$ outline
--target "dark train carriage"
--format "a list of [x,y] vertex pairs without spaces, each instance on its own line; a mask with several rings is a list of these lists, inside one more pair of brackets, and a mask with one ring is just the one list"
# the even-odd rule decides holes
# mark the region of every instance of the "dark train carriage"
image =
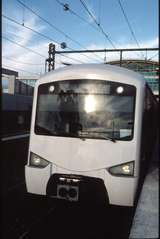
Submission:
[[32,107],[32,96],[14,95],[13,95],[5,93],[2,96],[2,123],[1,121],[2,129],[2,137],[7,136],[20,134],[24,133],[29,132],[30,128],[31,113]]

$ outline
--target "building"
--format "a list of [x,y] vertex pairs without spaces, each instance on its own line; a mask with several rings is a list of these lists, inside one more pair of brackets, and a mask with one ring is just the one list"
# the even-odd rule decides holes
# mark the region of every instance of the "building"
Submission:
[[30,127],[31,113],[32,109],[33,93],[35,83],[38,78],[30,77],[20,77],[18,76],[18,72],[3,68],[2,69],[2,111],[3,113],[1,118],[2,130],[1,134],[6,137],[11,136],[22,134],[29,132]]
[[14,94],[15,93],[14,89],[15,91],[15,82],[17,76],[18,78],[18,72],[11,70],[3,68],[2,69],[2,93]]
[[[121,66],[135,71],[139,72],[144,75],[144,77],[151,88],[154,94],[158,96],[159,94],[159,63],[155,61],[139,60],[129,59],[127,60],[122,60],[121,62]],[[120,61],[119,60],[117,61],[113,61],[107,62],[108,64],[117,65],[119,66],[120,65]]]
[[2,93],[6,93],[15,95],[16,94],[21,95],[25,95],[32,96],[33,94],[34,87],[35,83],[38,79],[39,78],[29,76],[21,77],[18,76],[18,72],[3,68],[2,69]]
[[15,89],[15,93],[17,94],[28,95],[32,96],[33,95],[33,91],[34,89],[35,83],[38,79],[38,78],[30,76],[22,76],[20,77],[16,77]]

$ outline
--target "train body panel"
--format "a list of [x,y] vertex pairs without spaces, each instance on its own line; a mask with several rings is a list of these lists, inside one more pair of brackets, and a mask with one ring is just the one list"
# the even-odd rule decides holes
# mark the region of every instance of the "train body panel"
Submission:
[[103,196],[105,193],[109,204],[128,206],[133,206],[138,185],[140,172],[140,167],[142,155],[141,150],[142,142],[144,110],[145,106],[146,90],[146,84],[141,75],[126,69],[118,67],[106,65],[87,64],[63,68],[47,74],[40,79],[36,84],[34,95],[29,152],[28,157],[28,163],[26,166],[26,182],[28,192],[46,195],[55,198],[64,199],[72,201],[81,199],[81,193],[86,197],[87,193],[92,195],[93,199],[99,195]]

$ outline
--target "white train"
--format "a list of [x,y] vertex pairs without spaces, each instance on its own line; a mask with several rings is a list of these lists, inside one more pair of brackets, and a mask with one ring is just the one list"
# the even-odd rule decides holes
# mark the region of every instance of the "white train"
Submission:
[[[25,168],[25,173],[27,189],[29,193],[45,195],[53,198],[64,199],[71,201],[84,201],[88,200],[102,202],[109,204],[125,206],[133,206],[139,180],[141,163],[151,151],[153,139],[155,135],[155,125],[153,121],[154,117],[155,102],[152,93],[141,75],[126,69],[120,67],[101,64],[87,64],[83,65],[75,65],[62,68],[46,74],[38,80],[35,87],[32,116],[28,162]],[[149,128],[146,127],[149,122]]]

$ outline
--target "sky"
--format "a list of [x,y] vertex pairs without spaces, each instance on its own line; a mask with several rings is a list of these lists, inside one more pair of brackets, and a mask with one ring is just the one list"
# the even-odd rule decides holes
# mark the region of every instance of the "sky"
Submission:
[[[51,42],[55,44],[57,50],[62,51],[60,44],[64,41],[67,45],[66,50],[102,49],[135,48],[143,47],[147,48],[158,47],[158,0],[66,0],[2,0],[2,66],[19,72],[19,75],[23,75],[27,76],[32,75],[39,75],[44,74],[45,68],[45,59],[48,58],[48,46]],[[56,55],[55,62],[55,68],[63,67],[65,63],[73,64],[86,63],[103,63],[105,58],[108,61],[119,59],[119,53],[115,53],[74,54]],[[124,53],[123,56],[126,59],[143,59],[147,57],[147,59],[158,60],[158,56],[156,51],[150,52],[134,52]],[[62,4],[68,4],[70,11],[64,11]],[[92,14],[93,18],[89,15],[84,6],[84,3]],[[107,36],[106,38],[100,29],[100,27]],[[125,14],[124,16],[121,6],[122,6]]]

